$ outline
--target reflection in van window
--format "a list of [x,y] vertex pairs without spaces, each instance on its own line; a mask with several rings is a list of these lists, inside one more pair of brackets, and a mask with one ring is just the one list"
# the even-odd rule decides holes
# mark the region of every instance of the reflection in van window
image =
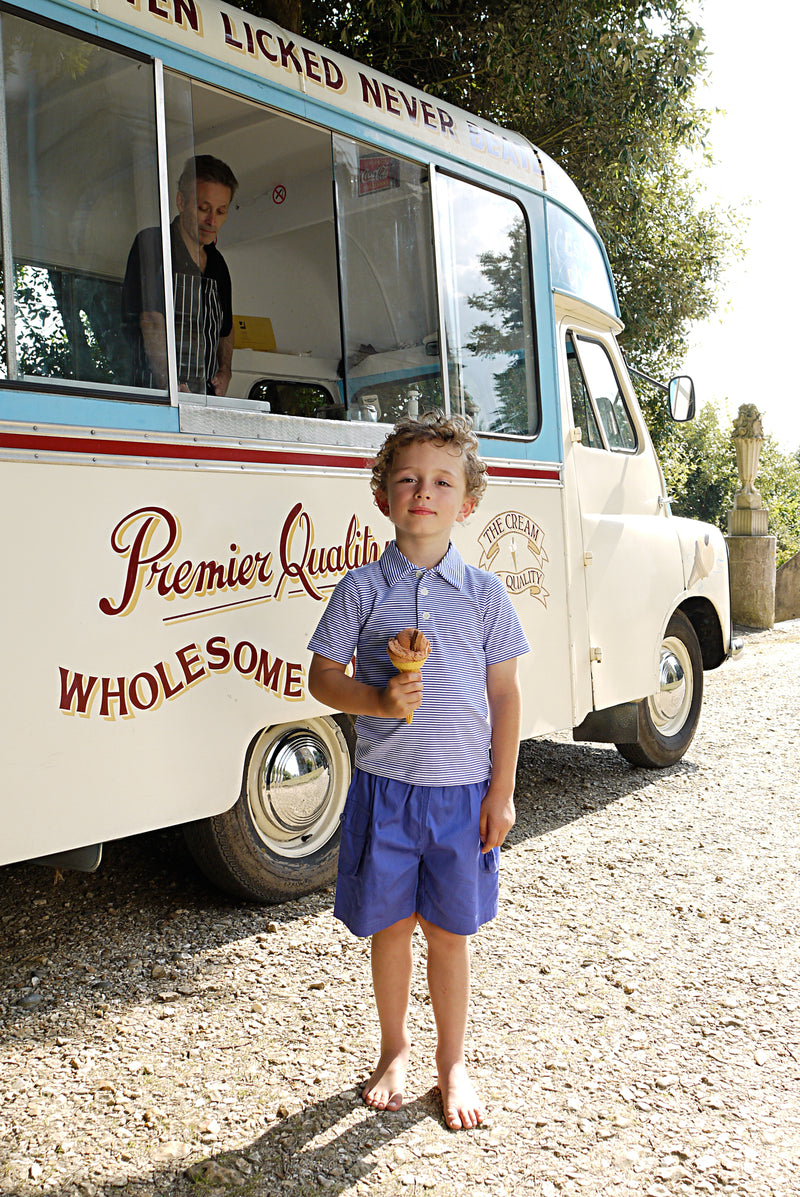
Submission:
[[581,430],[581,443],[592,448],[603,448],[603,442],[571,334],[567,332],[566,342],[567,361],[574,425]]
[[437,181],[437,208],[440,229],[443,302],[451,411],[470,415],[478,432],[533,434],[539,427],[539,407],[534,359],[533,324],[527,223],[517,202],[451,177],[441,175]]
[[615,313],[616,307],[610,279],[606,263],[598,242],[590,232],[572,216],[551,202],[547,208],[548,232],[553,288],[576,296],[606,312]]
[[349,417],[393,422],[406,412],[443,406],[428,169],[355,141],[334,136],[334,149]]
[[153,71],[119,53],[3,13],[2,23],[10,203],[6,230],[13,248],[14,298],[6,307],[14,313],[13,335],[9,336],[2,374],[128,388],[133,381],[130,348],[120,325],[120,290],[128,249],[138,229],[158,222]]
[[598,427],[602,428],[605,446],[611,450],[632,451],[636,450],[636,436],[617,375],[605,346],[599,341],[582,336],[574,336],[567,333],[567,351],[574,416],[577,426],[582,427],[583,441],[593,447],[602,447]]
[[274,414],[320,418],[344,418],[345,410],[341,404],[336,404],[333,395],[323,387],[272,379],[262,379],[252,386],[247,396],[248,401],[269,402],[269,410]]

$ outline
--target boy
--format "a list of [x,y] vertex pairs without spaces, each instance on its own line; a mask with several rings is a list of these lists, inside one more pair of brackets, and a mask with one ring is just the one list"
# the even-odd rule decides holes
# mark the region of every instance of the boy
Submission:
[[[373,985],[381,1030],[381,1057],[362,1094],[367,1105],[380,1110],[400,1109],[410,1049],[407,1024],[412,968],[411,939],[418,923],[428,944],[428,984],[437,1030],[436,1064],[445,1120],[450,1129],[474,1128],[485,1115],[465,1068],[465,1042],[469,993],[469,936],[497,913],[499,848],[515,819],[513,798],[520,729],[520,694],[515,659],[529,648],[503,585],[495,575],[465,564],[449,538],[453,527],[470,516],[486,487],[485,472],[468,420],[431,413],[418,419],[403,418],[387,438],[376,459],[371,483],[377,506],[394,524],[396,536],[378,561],[351,572],[339,583],[309,644],[314,654],[308,679],[312,695],[334,709],[357,715],[356,768],[344,811],[334,914],[357,935],[370,935]],[[387,642],[410,624],[420,628],[432,645],[423,673],[395,671],[387,654]],[[355,651],[355,676],[345,673]]]

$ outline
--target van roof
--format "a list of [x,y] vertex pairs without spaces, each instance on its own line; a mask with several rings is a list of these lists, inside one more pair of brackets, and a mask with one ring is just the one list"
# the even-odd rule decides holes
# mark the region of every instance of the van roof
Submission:
[[313,121],[312,105],[303,105],[304,98],[367,121],[408,142],[427,145],[436,152],[548,194],[594,229],[591,214],[578,188],[555,161],[520,134],[474,116],[427,93],[410,87],[269,22],[213,0],[68,0],[80,7],[173,45],[189,53],[217,61],[253,77],[296,93],[295,111]]

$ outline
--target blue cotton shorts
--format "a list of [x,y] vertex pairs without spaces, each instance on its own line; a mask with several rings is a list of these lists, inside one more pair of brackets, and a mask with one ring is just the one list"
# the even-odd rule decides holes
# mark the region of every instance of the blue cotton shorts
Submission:
[[457,935],[470,935],[497,914],[499,882],[499,848],[482,854],[479,835],[480,809],[489,781],[463,786],[432,787],[411,785],[356,769],[343,813],[334,914],[357,936],[369,936],[416,913],[438,927]]

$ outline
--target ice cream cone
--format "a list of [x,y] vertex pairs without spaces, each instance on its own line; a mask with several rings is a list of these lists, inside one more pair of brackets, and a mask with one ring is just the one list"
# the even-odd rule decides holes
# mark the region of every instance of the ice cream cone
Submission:
[[[417,628],[406,628],[388,642],[387,652],[395,668],[400,672],[420,672],[431,650],[431,644],[423,634]],[[413,711],[405,716],[406,724],[411,724],[413,717]]]

